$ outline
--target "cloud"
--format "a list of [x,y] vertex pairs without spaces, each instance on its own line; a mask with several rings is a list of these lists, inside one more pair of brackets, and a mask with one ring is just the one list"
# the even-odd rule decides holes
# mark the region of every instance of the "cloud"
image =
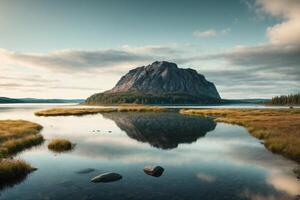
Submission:
[[217,35],[217,31],[213,29],[208,29],[210,30],[202,31],[197,30],[193,32],[193,35],[197,37],[215,37]]
[[180,44],[173,43],[175,44],[163,45],[154,45],[136,46],[124,45],[122,46],[122,50],[133,53],[154,54],[173,55],[177,55],[184,52],[187,48],[191,48],[194,46],[190,44]]
[[253,67],[256,70],[261,70],[268,71],[271,73],[284,74],[289,76],[289,78],[300,79],[300,36],[300,0],[288,0],[284,1],[280,0],[256,0],[255,7],[259,12],[278,17],[283,21],[279,23],[267,28],[266,33],[269,39],[269,43],[250,46],[242,46],[234,48],[227,52],[219,54],[206,56],[207,59],[214,59],[223,58],[229,64],[239,66]]
[[[221,90],[228,94],[237,92],[240,96],[247,87],[258,94],[270,94],[279,93],[285,94],[288,92],[299,92],[300,84],[300,36],[300,0],[257,0],[255,1],[244,1],[249,9],[254,9],[257,14],[270,15],[277,18],[281,21],[267,28],[266,33],[268,40],[266,43],[249,46],[239,46],[220,53],[178,58],[177,62],[181,63],[194,62],[223,61],[222,65],[226,66],[231,69],[221,69],[218,74],[217,70],[205,72],[214,81],[221,86]],[[228,86],[231,86],[229,90]]]
[[202,181],[209,183],[212,183],[216,181],[216,177],[208,174],[202,173],[198,173],[197,172],[196,177]]
[[228,33],[232,30],[229,28],[228,28],[218,31],[214,29],[210,29],[205,31],[201,31],[197,30],[193,32],[193,35],[197,37],[215,37],[219,35],[229,34]]
[[120,68],[134,67],[136,65],[142,65],[150,63],[156,60],[162,60],[169,58],[176,57],[184,53],[185,49],[192,48],[192,45],[186,44],[181,45],[175,44],[171,44],[169,45],[149,45],[138,47],[136,47],[125,45],[118,49],[96,50],[92,50],[88,51],[71,49],[60,50],[47,53],[26,53],[10,51],[6,49],[0,49],[0,63],[43,69],[47,69],[56,72],[64,73],[87,72],[101,71],[102,72],[108,71],[109,72],[120,72]]
[[149,61],[153,59],[152,57],[144,54],[140,54],[126,51],[122,50],[97,50],[93,51],[73,50],[64,50],[56,51],[44,54],[22,53],[9,51],[5,49],[0,49],[0,60],[7,63],[12,64],[23,66],[27,66],[39,68],[46,68],[52,71],[68,73],[73,72],[80,71],[82,72],[96,69],[103,68],[117,67],[123,65],[139,63],[144,63],[145,61]]
[[262,45],[238,47],[234,48],[227,52],[218,54],[214,54],[203,56],[193,57],[189,59],[194,60],[205,60],[224,59],[227,65],[233,65],[237,66],[250,68],[254,70],[265,71],[275,74],[275,73],[284,74],[291,76],[299,80],[300,78],[300,70],[299,66],[300,62],[300,46],[296,45],[280,45],[266,44],[262,44]]
[[300,45],[300,2],[299,0],[257,0],[256,5],[257,9],[267,14],[281,18],[283,21],[280,23],[268,28],[267,30],[267,34],[272,44],[296,44]]

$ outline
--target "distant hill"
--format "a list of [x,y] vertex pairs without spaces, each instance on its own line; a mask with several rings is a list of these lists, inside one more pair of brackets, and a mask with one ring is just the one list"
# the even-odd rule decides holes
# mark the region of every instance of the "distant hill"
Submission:
[[180,68],[174,63],[163,61],[157,61],[149,65],[136,68],[131,70],[120,79],[114,88],[111,89],[102,93],[98,93],[91,96],[84,103],[93,105],[98,104],[136,103],[151,104],[204,104],[221,103],[221,98],[214,84],[206,80],[202,74],[197,73],[197,71],[189,68],[185,69]]
[[270,99],[222,99],[222,103],[227,104],[264,104],[270,101]]
[[0,97],[0,104],[9,103],[81,103],[85,101],[82,99],[46,99],[28,98],[16,98]]

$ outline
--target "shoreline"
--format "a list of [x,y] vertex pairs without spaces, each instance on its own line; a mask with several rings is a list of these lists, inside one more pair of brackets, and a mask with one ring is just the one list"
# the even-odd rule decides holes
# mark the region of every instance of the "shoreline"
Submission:
[[262,140],[265,147],[269,150],[274,153],[279,154],[300,164],[300,109],[237,109],[231,108],[233,109],[181,109],[179,112],[180,114],[191,115],[205,116],[210,117],[214,117],[216,122],[221,122],[238,125],[245,127],[250,134],[258,139]]

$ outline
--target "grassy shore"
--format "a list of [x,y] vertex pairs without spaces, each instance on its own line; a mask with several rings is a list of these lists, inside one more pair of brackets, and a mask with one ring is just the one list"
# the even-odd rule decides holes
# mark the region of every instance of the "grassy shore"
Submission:
[[39,144],[43,142],[43,137],[39,133],[42,128],[40,125],[32,122],[21,120],[0,120],[0,158],[6,157],[19,152],[25,149]]
[[209,116],[216,117],[215,121],[219,122],[223,122],[233,124],[241,125],[245,127],[253,136],[259,139],[264,140],[265,147],[275,153],[280,154],[297,162],[300,163],[300,109],[183,109],[179,111],[181,114]]
[[74,145],[68,140],[64,139],[53,139],[48,145],[48,149],[49,149],[55,152],[61,152],[68,151],[72,150]]
[[42,128],[43,127],[38,124],[27,121],[21,120],[0,120],[0,189],[3,187],[12,185],[20,181],[26,177],[33,169],[29,164],[21,160],[8,159],[6,158],[21,151],[25,149],[43,143],[43,137],[39,133]]
[[0,189],[7,187],[12,186],[15,184],[20,182],[25,179],[27,174],[37,169],[31,167],[31,165],[26,162],[22,160],[4,159],[0,159]]
[[46,110],[35,112],[35,115],[40,116],[59,116],[78,115],[76,116],[91,114],[103,113],[116,112],[164,112],[168,110],[157,106],[120,106],[122,107],[112,108],[54,108]]

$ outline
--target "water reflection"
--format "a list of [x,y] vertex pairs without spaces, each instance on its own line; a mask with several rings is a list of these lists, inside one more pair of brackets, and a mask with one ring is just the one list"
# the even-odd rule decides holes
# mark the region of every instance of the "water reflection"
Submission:
[[217,124],[210,118],[180,115],[176,113],[159,113],[161,114],[153,113],[106,113],[102,115],[106,118],[113,120],[120,129],[126,132],[127,135],[131,138],[141,142],[148,143],[152,146],[157,148],[164,149],[170,149],[177,148],[179,144],[186,143],[191,143],[197,141],[198,138],[205,136],[207,132],[214,130]]
[[[200,199],[221,200],[228,199],[247,200],[294,200],[296,195],[300,194],[300,182],[293,173],[294,163],[270,152],[256,139],[250,136],[243,127],[230,125],[222,123],[215,124],[211,119],[196,117],[188,117],[173,113],[111,113],[78,117],[37,117],[31,114],[39,108],[25,109],[20,106],[14,109],[0,110],[0,118],[21,118],[37,122],[44,126],[42,133],[47,140],[54,138],[65,138],[77,144],[74,151],[58,155],[54,154],[47,149],[47,142],[42,146],[22,152],[18,157],[25,160],[38,169],[35,173],[30,174],[24,182],[6,190],[1,191],[1,200],[20,199],[100,199],[141,199],[145,200],[158,199]],[[109,171],[120,173],[124,178],[120,181],[108,184],[90,184],[90,178]],[[146,175],[143,171],[143,167],[161,165],[165,170],[162,176],[157,179]]]
[[[27,175],[28,174],[21,176],[17,177],[12,180],[7,181],[7,180],[3,182],[3,181],[0,180],[0,191],[1,191],[14,186],[21,183],[22,182],[26,179]],[[1,192],[0,195],[1,197]]]

